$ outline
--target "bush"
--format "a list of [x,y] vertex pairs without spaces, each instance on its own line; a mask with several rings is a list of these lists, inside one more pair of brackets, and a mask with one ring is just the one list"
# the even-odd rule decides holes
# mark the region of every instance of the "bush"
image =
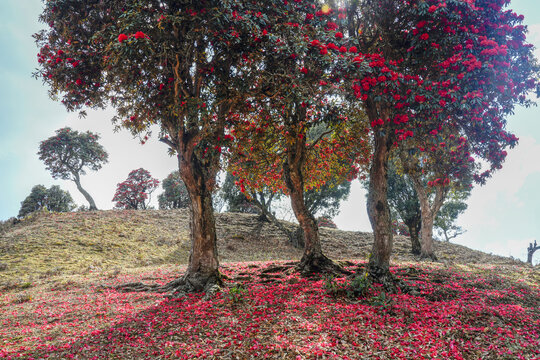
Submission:
[[327,217],[321,217],[317,218],[318,227],[324,227],[328,228],[337,229],[337,225],[333,222],[333,220]]
[[23,201],[18,216],[20,218],[27,216],[27,215],[37,211],[46,210],[53,212],[67,212],[71,211],[76,207],[71,196],[68,191],[64,191],[57,185],[52,186],[48,189],[42,185],[35,185],[32,189],[30,194]]

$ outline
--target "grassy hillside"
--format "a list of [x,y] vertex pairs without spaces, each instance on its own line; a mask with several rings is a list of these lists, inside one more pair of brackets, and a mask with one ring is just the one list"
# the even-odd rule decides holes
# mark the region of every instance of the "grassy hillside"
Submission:
[[[115,271],[164,264],[185,264],[189,255],[189,216],[186,210],[112,211],[39,214],[9,228],[0,238],[0,286],[3,282],[20,281],[27,282],[56,275],[79,274],[94,272]],[[285,237],[276,227],[258,221],[255,215],[224,213],[216,215],[219,257],[222,263],[230,262],[298,259],[302,252],[289,246]],[[322,228],[321,233],[324,252],[334,259],[366,259],[370,253],[373,240],[371,233],[351,232]],[[447,264],[480,264],[521,265],[521,262],[504,257],[490,255],[450,243],[436,242],[435,249],[441,261]],[[396,237],[393,261],[414,261],[410,254],[410,244],[408,238]]]
[[[409,240],[400,236],[396,240],[392,272],[415,290],[414,294],[386,294],[376,285],[360,296],[348,292],[355,278],[301,278],[291,269],[302,252],[291,247],[277,229],[251,215],[225,213],[217,215],[218,246],[225,282],[224,290],[208,300],[198,293],[179,300],[169,300],[156,293],[122,293],[109,287],[135,281],[164,283],[179,276],[185,268],[189,250],[189,224],[187,211],[104,211],[84,213],[41,214],[8,228],[0,237],[0,358],[103,359],[261,359],[540,359],[540,270],[509,258],[494,256],[449,243],[435,243],[440,263],[415,262],[411,256]],[[321,229],[324,251],[335,259],[346,259],[349,270],[362,274],[372,243],[372,234]]]

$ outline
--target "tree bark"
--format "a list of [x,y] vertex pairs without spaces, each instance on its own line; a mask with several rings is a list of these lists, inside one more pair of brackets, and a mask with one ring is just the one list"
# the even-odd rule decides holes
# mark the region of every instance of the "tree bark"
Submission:
[[421,253],[421,245],[419,240],[419,236],[418,228],[416,227],[409,227],[409,231],[411,242],[412,250],[411,248],[411,253],[414,255],[419,256]]
[[82,188],[79,175],[78,173],[73,173],[73,180],[75,183],[79,191],[85,198],[88,201],[89,205],[89,210],[94,211],[98,210],[94,200],[91,196],[86,190]]
[[307,275],[318,273],[342,273],[343,269],[323,254],[321,246],[319,231],[317,222],[314,216],[308,210],[305,204],[303,196],[303,184],[301,175],[297,169],[292,169],[287,162],[285,168],[284,175],[290,194],[292,208],[302,230],[304,243],[304,252],[301,260],[297,268],[302,274]]
[[215,220],[212,203],[212,192],[215,182],[217,163],[219,159],[210,159],[210,164],[205,167],[199,160],[193,150],[179,149],[178,154],[180,174],[186,186],[190,200],[190,211],[191,249],[188,267],[185,274],[180,280],[179,285],[174,291],[175,293],[208,291],[213,286],[222,284],[221,277],[218,269],[219,265],[217,253],[217,239],[215,227]]
[[[374,152],[370,172],[370,178],[367,203],[367,211],[374,234],[374,242],[371,255],[368,266],[368,271],[372,280],[386,286],[393,287],[391,283],[392,277],[389,270],[390,264],[390,257],[393,246],[393,240],[390,210],[387,197],[388,186],[387,179],[387,173],[390,145],[388,134],[382,131],[375,130],[374,137]],[[369,120],[375,119],[375,116],[368,111]]]
[[437,262],[437,258],[434,251],[433,240],[433,228],[434,220],[439,210],[443,204],[445,195],[445,190],[440,185],[435,188],[436,194],[432,204],[430,206],[428,195],[419,177],[412,174],[408,174],[411,178],[419,199],[421,211],[421,244],[420,259],[430,259]]
[[304,252],[301,260],[297,268],[302,274],[307,275],[318,273],[341,273],[346,272],[340,266],[324,255],[322,251],[317,221],[313,215],[309,211],[304,200],[304,185],[303,168],[305,160],[306,150],[305,136],[300,137],[296,137],[294,148],[286,153],[287,157],[283,166],[283,179],[289,191],[292,209],[298,221],[303,233],[304,245]]

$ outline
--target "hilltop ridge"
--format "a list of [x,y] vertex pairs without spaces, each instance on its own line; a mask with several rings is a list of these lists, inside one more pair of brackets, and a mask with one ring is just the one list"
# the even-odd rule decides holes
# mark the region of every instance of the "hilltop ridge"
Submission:
[[[10,227],[4,234],[0,234],[0,281],[27,276],[30,280],[56,275],[125,269],[166,264],[186,264],[190,249],[189,234],[189,212],[185,209],[175,210],[111,210],[91,212],[51,213],[38,214]],[[303,253],[289,244],[285,235],[276,227],[269,223],[259,221],[257,215],[236,213],[216,213],[219,258],[221,263],[250,261],[289,260],[299,259]],[[372,233],[347,231],[325,228],[320,228],[323,250],[332,259],[368,259],[373,241]],[[526,266],[523,262],[510,258],[488,254],[456,244],[436,241],[435,248],[442,264],[489,264]],[[392,260],[396,262],[416,261],[410,253],[410,239],[396,235]],[[284,222],[285,226],[293,228],[294,224]]]

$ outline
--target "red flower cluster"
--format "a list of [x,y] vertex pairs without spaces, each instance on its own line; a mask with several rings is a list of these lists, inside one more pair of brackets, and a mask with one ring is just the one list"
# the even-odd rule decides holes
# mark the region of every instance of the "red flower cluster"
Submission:
[[141,39],[148,38],[148,37],[145,33],[141,31],[138,31],[134,34],[130,34],[129,36],[123,33],[121,33],[118,37],[118,41],[121,43],[128,39],[129,37],[133,37],[136,39]]

